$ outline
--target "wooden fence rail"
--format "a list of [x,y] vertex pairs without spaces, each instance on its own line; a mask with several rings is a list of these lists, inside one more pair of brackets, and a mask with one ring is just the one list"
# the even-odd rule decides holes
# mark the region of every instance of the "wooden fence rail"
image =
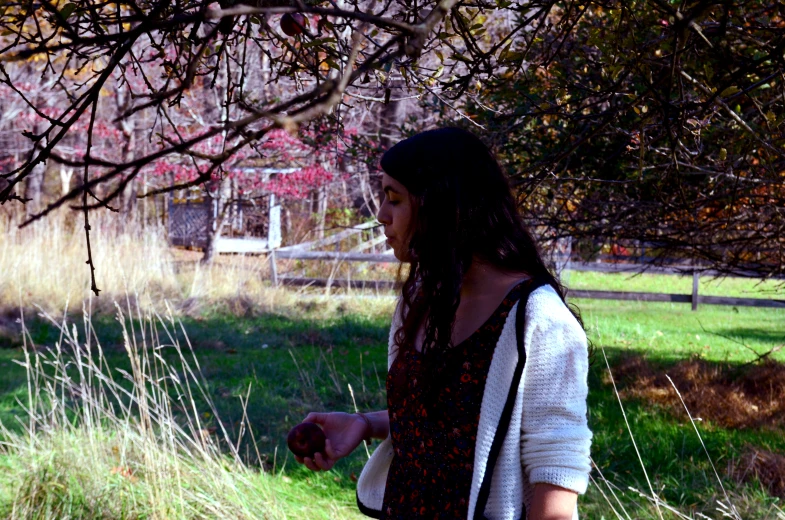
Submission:
[[[642,272],[654,274],[662,274],[686,276],[691,274],[693,278],[692,294],[679,294],[590,290],[568,290],[568,297],[573,298],[602,299],[636,301],[654,301],[684,303],[690,303],[693,310],[697,310],[699,304],[742,306],[777,308],[785,308],[785,300],[775,299],[705,296],[699,294],[699,274],[694,266],[678,266],[656,267],[639,264],[582,262],[571,262],[565,270],[605,272],[603,273],[626,273],[632,275]],[[298,248],[277,249],[272,258],[310,260],[326,260],[356,262],[397,263],[394,255],[387,253],[379,254],[361,253],[357,251],[364,249],[361,244],[349,252],[327,251],[311,251]],[[378,290],[391,289],[395,282],[386,280],[365,280],[327,279],[296,277],[279,277],[273,259],[274,282],[297,286],[334,287],[359,289],[372,288]],[[702,272],[710,276],[721,274],[713,271]]]
[[573,298],[599,299],[645,301],[654,301],[684,303],[693,303],[693,310],[697,310],[697,304],[725,305],[779,308],[785,308],[785,300],[773,300],[753,298],[720,297],[714,296],[703,296],[699,295],[695,299],[693,295],[681,294],[652,293],[644,292],[625,292],[590,290],[568,290],[568,297]]

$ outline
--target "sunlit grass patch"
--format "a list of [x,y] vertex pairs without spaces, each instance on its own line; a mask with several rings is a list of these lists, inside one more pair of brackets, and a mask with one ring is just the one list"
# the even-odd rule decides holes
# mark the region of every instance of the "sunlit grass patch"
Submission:
[[[656,274],[646,273],[639,274],[631,273],[612,273],[566,270],[562,276],[563,280],[571,289],[634,292],[649,292],[679,294],[691,294],[693,280],[691,275]],[[706,275],[699,278],[699,294],[703,295],[752,298],[777,299],[785,295],[785,280],[772,279],[763,281],[755,278],[725,277],[713,277]]]
[[581,312],[590,338],[599,343],[642,352],[651,360],[676,361],[696,356],[709,360],[728,362],[750,362],[772,350],[770,358],[785,362],[785,342],[785,310],[705,305],[692,312],[689,305],[672,303],[573,299]]

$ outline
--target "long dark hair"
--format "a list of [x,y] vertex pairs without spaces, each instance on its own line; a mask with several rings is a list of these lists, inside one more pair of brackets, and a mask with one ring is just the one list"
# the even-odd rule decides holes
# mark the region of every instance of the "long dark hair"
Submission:
[[[451,339],[463,278],[475,256],[482,261],[511,272],[525,272],[532,278],[545,280],[565,300],[564,288],[545,265],[534,238],[520,218],[507,178],[494,155],[480,139],[468,131],[451,127],[423,132],[398,143],[387,151],[380,160],[382,169],[405,186],[410,194],[413,210],[409,273],[402,285],[402,326],[395,332],[394,339],[399,350],[413,348],[421,322],[425,320],[424,354],[442,352],[451,346]],[[580,317],[575,310],[571,309],[579,321]]]

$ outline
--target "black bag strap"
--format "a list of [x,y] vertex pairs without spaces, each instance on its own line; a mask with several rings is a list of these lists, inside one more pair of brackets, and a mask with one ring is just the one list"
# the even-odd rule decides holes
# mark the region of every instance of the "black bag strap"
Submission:
[[[526,355],[523,336],[525,325],[525,312],[530,294],[540,287],[549,283],[545,280],[541,279],[533,279],[527,284],[519,300],[516,315],[516,335],[519,358],[514,373],[512,383],[509,389],[507,398],[491,447],[488,460],[475,507],[474,520],[485,520],[484,512],[490,492],[491,483],[496,462],[509,426],[517,394],[526,360]],[[526,517],[525,509],[522,518]]]

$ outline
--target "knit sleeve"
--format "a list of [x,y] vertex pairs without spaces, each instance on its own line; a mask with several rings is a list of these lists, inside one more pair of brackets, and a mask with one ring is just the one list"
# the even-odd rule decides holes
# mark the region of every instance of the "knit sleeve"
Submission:
[[527,355],[524,371],[521,449],[523,466],[531,484],[548,483],[583,494],[587,489],[590,470],[590,450],[592,434],[587,425],[588,359],[587,340],[583,329],[552,288],[546,285],[532,293],[526,308],[525,346]]

